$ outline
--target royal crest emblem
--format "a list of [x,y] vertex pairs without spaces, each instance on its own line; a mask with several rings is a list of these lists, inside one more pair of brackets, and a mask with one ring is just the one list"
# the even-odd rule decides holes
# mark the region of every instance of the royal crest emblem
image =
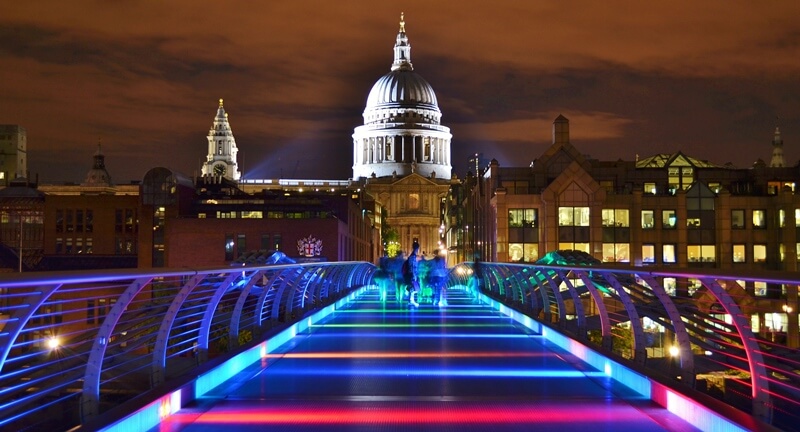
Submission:
[[321,255],[322,249],[322,241],[317,239],[310,235],[308,237],[298,240],[297,245],[299,255],[307,257],[312,257]]

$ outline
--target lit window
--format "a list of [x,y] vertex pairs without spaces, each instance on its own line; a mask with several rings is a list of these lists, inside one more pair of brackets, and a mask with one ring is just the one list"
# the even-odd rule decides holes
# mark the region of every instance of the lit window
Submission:
[[662,225],[664,229],[675,229],[677,226],[677,218],[675,210],[662,210]]
[[733,244],[733,263],[742,263],[746,262],[746,246],[743,244]]
[[673,244],[664,244],[663,247],[662,260],[664,264],[671,263],[677,263],[676,252],[676,246]]
[[766,262],[767,255],[766,252],[766,245],[762,244],[753,245],[753,262]]
[[629,244],[611,243],[604,243],[602,247],[603,247],[603,262],[630,262],[629,248]]
[[558,211],[559,215],[559,226],[589,226],[589,207],[559,207]]
[[655,218],[653,210],[642,210],[642,229],[653,229],[655,225]]
[[677,295],[676,294],[677,282],[676,278],[664,278],[663,281],[663,287],[668,295],[673,296]]
[[629,209],[602,209],[602,222],[603,226],[618,227],[629,227]]
[[534,262],[539,259],[538,248],[538,244],[526,243],[509,243],[509,262]]
[[408,209],[419,209],[420,207],[420,197],[418,193],[410,193],[408,196]]
[[589,243],[579,243],[560,242],[557,247],[561,250],[574,250],[589,253]]
[[767,228],[766,217],[766,210],[753,210],[752,217],[753,228]]
[[642,247],[642,262],[651,264],[655,263],[655,245],[651,244],[643,244]]
[[716,262],[715,253],[715,245],[687,245],[687,254],[689,262]]

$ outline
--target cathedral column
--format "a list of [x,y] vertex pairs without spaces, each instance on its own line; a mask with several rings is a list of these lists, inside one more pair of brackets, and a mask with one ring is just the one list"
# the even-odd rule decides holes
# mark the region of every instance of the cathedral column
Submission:
[[446,158],[446,162],[444,162],[448,165],[451,165],[451,158],[450,145],[450,141],[448,138],[446,141],[445,148]]
[[370,137],[369,139],[368,150],[368,159],[367,163],[371,164],[374,163],[374,151],[375,141],[374,137]]

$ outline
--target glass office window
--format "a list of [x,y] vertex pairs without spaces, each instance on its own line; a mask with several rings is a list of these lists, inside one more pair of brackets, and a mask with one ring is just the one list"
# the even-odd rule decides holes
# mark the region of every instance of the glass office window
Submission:
[[753,262],[766,262],[767,255],[766,251],[767,249],[765,244],[754,244],[753,247]]
[[735,209],[731,211],[731,225],[733,229],[745,229],[745,211],[742,209]]
[[653,229],[655,226],[655,218],[653,210],[642,210],[641,220],[643,229]]
[[662,227],[665,229],[675,229],[677,226],[677,216],[675,210],[662,210]]
[[752,217],[753,228],[762,228],[762,229],[767,227],[766,216],[766,210],[753,210]]
[[677,263],[676,248],[676,244],[664,244],[662,250],[662,259],[663,263]]
[[655,245],[651,244],[642,244],[642,262],[646,264],[650,264],[655,263]]
[[742,263],[746,262],[746,246],[743,244],[733,244],[733,263]]

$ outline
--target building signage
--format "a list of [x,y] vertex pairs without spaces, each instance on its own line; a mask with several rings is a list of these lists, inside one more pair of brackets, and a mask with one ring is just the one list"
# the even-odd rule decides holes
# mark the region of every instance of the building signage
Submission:
[[320,256],[322,251],[322,241],[317,239],[310,235],[306,238],[304,238],[297,241],[298,254],[301,256],[308,257]]

